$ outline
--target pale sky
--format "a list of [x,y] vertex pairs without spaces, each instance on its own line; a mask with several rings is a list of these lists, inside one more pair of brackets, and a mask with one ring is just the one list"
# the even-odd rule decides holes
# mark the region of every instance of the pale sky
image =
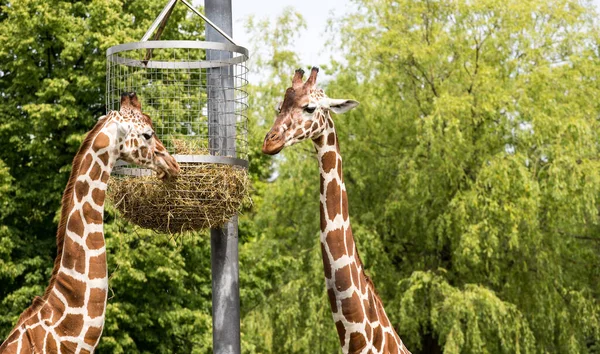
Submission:
[[[327,20],[334,14],[338,18],[356,6],[349,0],[236,0],[232,0],[233,24],[233,38],[237,44],[249,48],[250,44],[249,38],[244,31],[243,24],[246,18],[253,14],[258,20],[267,17],[273,19],[282,12],[285,7],[290,6],[302,14],[307,24],[307,28],[300,37],[297,46],[302,65],[307,66],[327,63],[330,56],[336,56],[335,50],[331,51],[326,47],[326,42],[329,36],[326,32]],[[600,0],[591,1],[600,9]],[[203,4],[205,0],[196,0],[193,2]]]
[[354,5],[348,0],[276,0],[232,0],[234,26],[233,30],[234,40],[244,47],[249,47],[250,40],[244,31],[243,25],[246,18],[253,14],[258,20],[266,17],[274,19],[280,14],[285,7],[291,6],[303,16],[307,25],[306,30],[302,32],[297,43],[302,64],[306,66],[323,64],[327,62],[330,54],[335,54],[327,50],[325,43],[329,36],[325,33],[328,19],[334,15],[338,17],[343,14]]
[[[326,42],[329,37],[326,32],[327,21],[331,16],[339,17],[346,13],[355,6],[349,0],[232,0],[233,32],[233,39],[237,44],[250,49],[250,39],[244,30],[245,20],[252,14],[258,21],[265,18],[274,19],[287,7],[291,6],[304,17],[307,25],[306,30],[300,35],[297,43],[299,55],[302,65],[307,66],[324,64],[328,62],[329,57],[336,55],[335,51],[329,51],[326,46]],[[204,4],[204,0],[193,0],[194,4]]]

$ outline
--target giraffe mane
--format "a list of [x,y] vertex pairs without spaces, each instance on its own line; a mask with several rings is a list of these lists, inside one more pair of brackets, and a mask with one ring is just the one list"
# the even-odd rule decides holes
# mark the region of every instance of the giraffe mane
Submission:
[[88,132],[73,161],[72,168],[67,186],[64,192],[61,203],[61,215],[56,237],[57,247],[57,255],[55,259],[52,273],[49,284],[44,293],[43,297],[36,296],[33,301],[31,306],[24,311],[19,318],[15,327],[16,328],[39,311],[47,299],[55,283],[62,257],[64,241],[66,230],[66,224],[69,211],[73,207],[72,202],[73,191],[76,179],[78,175],[84,153],[90,148],[93,140],[97,134],[105,125],[108,120],[107,115],[100,118],[94,127]]

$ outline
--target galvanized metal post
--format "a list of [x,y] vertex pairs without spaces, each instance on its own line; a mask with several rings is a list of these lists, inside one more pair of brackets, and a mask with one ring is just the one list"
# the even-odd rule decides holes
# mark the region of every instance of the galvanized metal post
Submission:
[[[238,249],[238,229],[237,216],[234,216],[224,227],[211,229],[212,296],[213,332],[213,353],[220,354],[237,354],[241,353],[240,338],[240,319]],[[209,142],[210,154],[235,157],[235,122],[234,85],[233,68],[227,67],[208,69],[207,77],[208,83],[208,105],[209,136],[213,137]],[[230,36],[232,35],[232,9],[231,0],[205,0],[205,16]],[[209,25],[206,25],[206,41],[227,42],[225,38]],[[232,54],[220,51],[207,51],[207,60],[214,60],[230,58]]]

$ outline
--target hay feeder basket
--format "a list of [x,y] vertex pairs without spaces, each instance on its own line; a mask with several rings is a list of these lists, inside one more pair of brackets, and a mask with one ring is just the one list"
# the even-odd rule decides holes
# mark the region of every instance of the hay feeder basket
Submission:
[[[181,1],[232,43],[179,40],[158,40],[177,0],[171,0],[152,25],[140,42],[128,43],[110,47],[107,51],[107,78],[106,111],[119,110],[121,92],[136,92],[142,105],[142,111],[152,118],[156,134],[181,166],[181,175],[170,183],[158,180],[152,171],[118,162],[113,171],[114,176],[109,184],[109,196],[123,217],[138,225],[161,232],[174,233],[220,226],[237,213],[248,195],[247,94],[247,49],[234,44],[228,36],[185,1]],[[158,27],[154,40],[147,41]]]

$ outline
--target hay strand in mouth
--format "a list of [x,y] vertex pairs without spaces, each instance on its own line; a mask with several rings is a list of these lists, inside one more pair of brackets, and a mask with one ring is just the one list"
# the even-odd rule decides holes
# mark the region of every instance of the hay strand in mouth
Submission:
[[[221,226],[240,210],[244,203],[249,202],[249,177],[246,169],[237,166],[203,163],[180,163],[180,175],[174,179],[163,182],[153,175],[140,177],[126,176],[117,176],[110,178],[108,194],[117,209],[124,218],[137,225],[159,232],[172,234]],[[187,142],[180,140],[172,140],[177,154],[206,154],[206,150],[192,149]]]

